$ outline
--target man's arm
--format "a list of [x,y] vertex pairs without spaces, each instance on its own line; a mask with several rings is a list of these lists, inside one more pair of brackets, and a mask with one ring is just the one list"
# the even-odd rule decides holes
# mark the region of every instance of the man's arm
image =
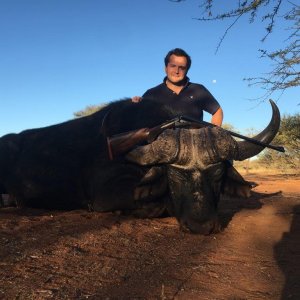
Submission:
[[220,126],[222,125],[223,117],[223,111],[221,107],[219,107],[219,109],[213,114],[211,119],[211,123],[215,125]]

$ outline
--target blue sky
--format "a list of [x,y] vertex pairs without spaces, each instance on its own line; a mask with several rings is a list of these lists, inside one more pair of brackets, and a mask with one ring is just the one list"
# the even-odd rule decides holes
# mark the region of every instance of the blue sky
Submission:
[[[224,122],[229,123],[242,132],[249,128],[261,129],[269,122],[271,112],[270,105],[248,100],[260,96],[265,92],[259,87],[249,87],[243,78],[258,76],[270,70],[269,61],[260,59],[258,49],[276,49],[282,46],[286,37],[285,22],[278,22],[274,32],[263,45],[260,40],[264,35],[264,28],[259,21],[250,25],[246,17],[230,30],[216,55],[215,49],[229,22],[202,22],[192,19],[201,16],[200,1],[190,0],[180,3],[163,0],[0,0],[0,136],[12,132],[19,132],[25,129],[47,126],[73,118],[73,113],[89,106],[142,94],[149,88],[161,83],[164,76],[163,58],[171,48],[180,47],[186,50],[192,57],[192,66],[188,74],[192,82],[198,82],[206,86],[222,105],[225,115]],[[293,114],[299,111],[299,88],[294,88],[287,91],[277,102],[282,114]],[[223,1],[223,7],[237,1]],[[276,93],[272,98],[277,99]]]

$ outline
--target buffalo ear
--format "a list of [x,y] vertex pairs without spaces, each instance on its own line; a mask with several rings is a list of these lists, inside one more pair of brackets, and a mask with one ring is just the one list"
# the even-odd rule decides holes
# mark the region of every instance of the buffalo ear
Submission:
[[231,165],[230,165],[227,170],[227,175],[223,186],[222,193],[233,197],[241,197],[246,198],[250,197],[251,193],[251,190],[253,186],[250,182],[246,181],[235,168]]

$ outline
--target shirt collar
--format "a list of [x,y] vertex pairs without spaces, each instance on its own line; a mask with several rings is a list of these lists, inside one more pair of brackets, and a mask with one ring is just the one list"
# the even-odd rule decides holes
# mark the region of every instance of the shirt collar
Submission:
[[[189,86],[190,82],[190,81],[189,77],[186,77],[186,82],[182,89],[178,95]],[[168,89],[173,92],[171,89],[170,90],[166,83],[167,77],[168,76],[166,76],[163,81],[163,83],[167,89]]]
[[[190,82],[189,76],[188,78],[186,75],[186,82],[184,86],[184,88],[187,87],[187,86]],[[167,76],[165,76],[163,80],[163,83],[166,85]]]

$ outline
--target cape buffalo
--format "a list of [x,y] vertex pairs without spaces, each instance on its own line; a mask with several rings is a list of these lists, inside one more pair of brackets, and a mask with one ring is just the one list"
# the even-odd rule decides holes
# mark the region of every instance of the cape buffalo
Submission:
[[[154,127],[168,119],[183,113],[154,101],[145,99],[139,104],[132,103],[128,98],[111,104],[91,115],[49,127],[27,130],[17,134],[10,134],[0,138],[0,179],[1,193],[7,193],[14,197],[18,206],[24,206],[53,209],[63,209],[88,208],[98,211],[110,211],[119,210],[142,217],[155,217],[166,213],[177,218],[182,227],[196,233],[207,234],[217,229],[217,206],[221,193],[228,193],[234,196],[249,196],[250,186],[237,172],[228,161],[233,160],[243,160],[258,154],[264,147],[244,141],[238,143],[225,131],[220,128],[179,129],[166,129],[151,143],[138,145],[125,154],[110,161],[107,143],[107,136],[138,129]],[[279,110],[272,100],[272,118],[268,126],[254,138],[269,145],[278,131],[280,122]]]

